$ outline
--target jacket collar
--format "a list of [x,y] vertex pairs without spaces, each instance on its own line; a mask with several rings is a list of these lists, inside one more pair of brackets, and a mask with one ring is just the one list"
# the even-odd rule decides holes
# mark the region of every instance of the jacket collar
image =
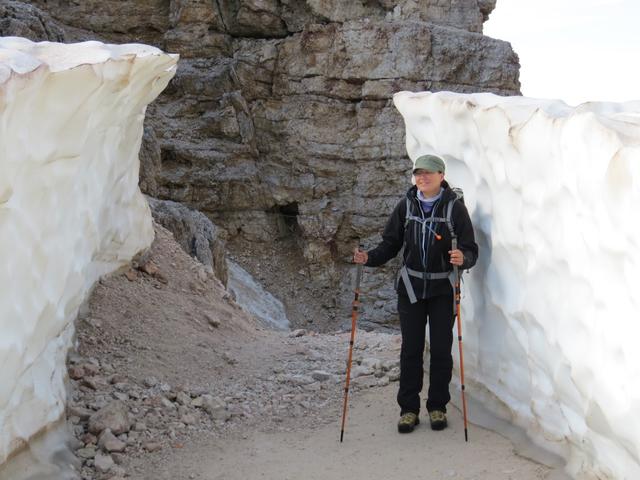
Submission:
[[[446,180],[443,180],[440,186],[444,188],[441,199],[442,203],[446,202],[452,199],[455,195],[455,194]],[[407,196],[411,199],[417,199],[417,192],[418,190],[416,185],[413,185],[407,192]]]

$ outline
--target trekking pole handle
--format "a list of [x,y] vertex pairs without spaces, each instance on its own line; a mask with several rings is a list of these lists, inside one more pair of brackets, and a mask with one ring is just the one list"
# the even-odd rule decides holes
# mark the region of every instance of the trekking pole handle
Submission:
[[[363,264],[359,264],[357,265],[356,274],[356,279],[355,290],[359,290],[360,285],[361,281],[363,268]],[[364,246],[361,242],[358,247],[360,250],[364,250]]]
[[[455,236],[453,236],[451,242],[451,248],[452,250],[456,250],[457,248],[457,237]],[[458,279],[458,266],[454,264],[453,269],[456,280]]]

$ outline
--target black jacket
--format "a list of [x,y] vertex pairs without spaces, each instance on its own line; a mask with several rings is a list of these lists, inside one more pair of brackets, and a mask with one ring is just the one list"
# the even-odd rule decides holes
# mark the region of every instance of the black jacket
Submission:
[[[396,256],[404,245],[404,262],[408,268],[416,271],[433,273],[450,271],[453,267],[450,262],[451,236],[446,223],[435,222],[430,225],[443,239],[438,240],[427,230],[422,229],[419,223],[411,221],[405,226],[407,198],[402,198],[395,207],[385,227],[380,245],[368,252],[368,259],[366,266],[380,266]],[[462,201],[456,199],[456,195],[445,180],[442,184],[444,190],[438,203],[434,207],[434,217],[446,217],[446,205],[451,201],[455,201],[451,216],[455,234],[458,240],[458,248],[463,252],[464,262],[460,269],[468,269],[475,265],[478,254],[478,247],[476,243],[472,224],[467,210]],[[448,279],[426,280],[415,277],[410,277],[416,297],[424,299],[439,295],[451,294],[452,289]],[[412,186],[406,194],[410,201],[411,214],[419,217],[423,216],[421,205],[417,197],[417,186]],[[397,293],[406,295],[406,290],[401,279],[397,284]],[[422,258],[427,255],[426,265]]]

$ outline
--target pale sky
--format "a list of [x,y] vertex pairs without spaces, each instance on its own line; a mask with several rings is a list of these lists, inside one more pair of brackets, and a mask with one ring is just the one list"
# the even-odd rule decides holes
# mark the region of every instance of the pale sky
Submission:
[[520,80],[522,95],[538,98],[561,99],[572,105],[588,101],[615,101],[640,100],[640,0],[497,0],[497,6],[484,26],[484,34],[491,37],[509,41],[521,60]]

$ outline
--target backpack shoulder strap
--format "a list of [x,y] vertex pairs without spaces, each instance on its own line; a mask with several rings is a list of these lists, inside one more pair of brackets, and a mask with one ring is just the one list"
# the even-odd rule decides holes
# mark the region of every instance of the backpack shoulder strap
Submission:
[[404,225],[405,231],[408,224],[410,215],[410,207],[411,202],[408,196],[405,197],[406,202],[405,219]]
[[452,212],[454,203],[462,198],[462,190],[455,188],[453,190],[456,195],[455,199],[450,200],[447,205],[445,219],[446,217],[446,223],[449,230],[452,238],[456,238],[453,221],[452,220]]

